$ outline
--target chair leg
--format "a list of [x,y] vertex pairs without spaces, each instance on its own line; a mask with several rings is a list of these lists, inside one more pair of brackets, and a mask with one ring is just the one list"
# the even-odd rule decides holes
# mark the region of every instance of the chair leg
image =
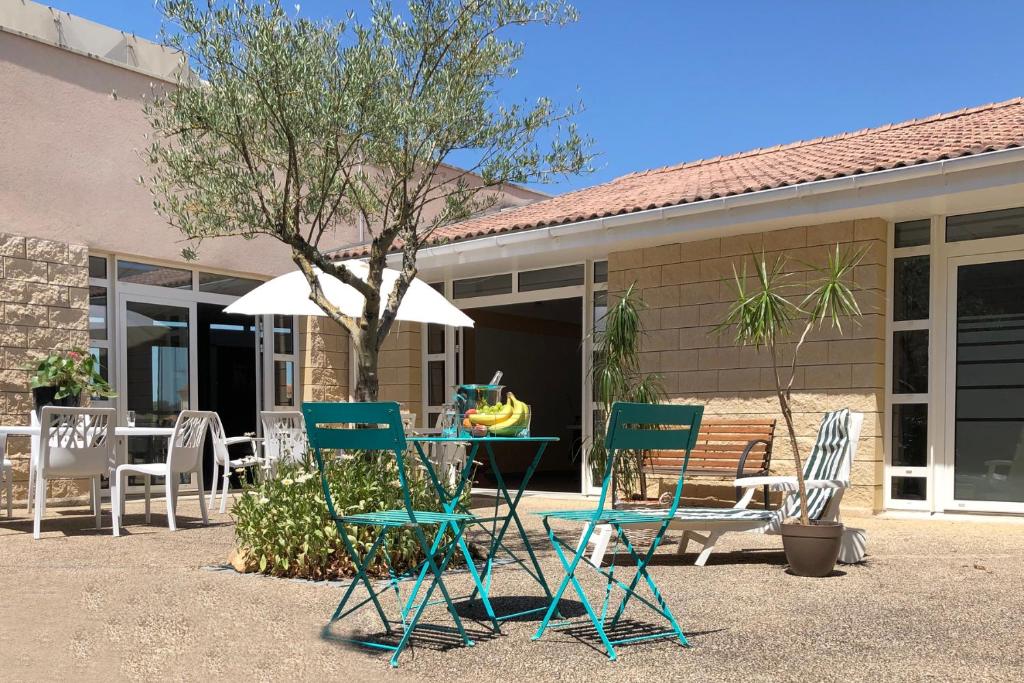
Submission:
[[695,566],[704,566],[715,547],[716,542],[720,537],[722,532],[709,532],[703,540],[703,549],[695,562]]
[[[197,479],[197,483],[199,494],[199,501],[202,520],[204,525],[209,524],[208,508],[206,498],[203,492],[205,487],[204,482],[204,477],[201,464],[196,473]],[[216,480],[214,480],[215,485]]]
[[[211,507],[215,503],[219,470],[219,464],[215,457],[213,464],[211,484],[209,495],[209,504]],[[200,494],[202,495],[202,489],[200,489]],[[224,469],[228,469],[226,465]]]
[[42,516],[44,511],[45,493],[45,487],[46,483],[45,478],[37,474],[34,484],[35,484],[36,501],[34,513],[33,532],[33,539],[40,539],[40,531]]
[[169,471],[165,477],[165,489],[167,509],[168,528],[172,531],[177,531],[176,518],[176,508],[178,488],[177,483],[177,476]]
[[151,478],[149,474],[144,475],[145,497],[145,520],[147,524],[151,523]]
[[35,487],[35,481],[36,475],[33,456],[30,454],[29,465],[29,477],[26,498],[26,510],[30,513],[32,510]]
[[680,556],[685,554],[690,538],[690,531],[687,530],[683,532],[678,545],[676,549],[676,554]]
[[112,532],[115,537],[120,535],[120,529],[121,517],[124,506],[124,499],[122,483],[120,480],[122,475],[114,471],[110,477],[111,487],[112,521]]
[[98,476],[91,478],[91,494],[94,501],[94,510],[96,525],[96,529],[100,529],[102,525],[101,512],[100,480]]
[[[226,500],[228,493],[230,474],[230,468],[226,467],[224,472],[223,479],[219,511],[223,515],[226,511]],[[213,486],[216,486],[216,481],[214,481]]]

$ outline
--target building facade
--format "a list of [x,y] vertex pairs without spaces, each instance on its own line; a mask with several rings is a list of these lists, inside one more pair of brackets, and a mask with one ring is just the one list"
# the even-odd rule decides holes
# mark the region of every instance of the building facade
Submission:
[[[778,415],[767,357],[714,332],[728,304],[732,274],[752,253],[784,258],[795,282],[809,287],[812,269],[837,247],[865,252],[852,277],[864,318],[814,332],[804,350],[794,389],[800,443],[811,444],[822,411],[848,406],[866,415],[846,507],[876,510],[1024,514],[1024,381],[1016,381],[1024,360],[1024,102],[1015,100],[872,129],[627,175],[608,183],[554,198],[512,187],[503,198],[503,210],[443,228],[439,243],[420,251],[420,274],[477,321],[473,330],[397,324],[380,359],[382,398],[401,401],[423,427],[435,424],[457,383],[486,381],[500,369],[509,388],[534,407],[534,432],[560,436],[535,478],[536,488],[578,494],[593,491],[585,454],[599,417],[588,380],[593,336],[610,301],[634,285],[646,304],[643,369],[660,374],[671,400],[704,404],[709,415],[754,416]],[[9,424],[28,421],[27,363],[51,349],[90,347],[118,389],[117,411],[135,410],[141,423],[164,423],[184,406],[217,409],[231,432],[252,430],[260,409],[293,409],[303,400],[347,400],[354,382],[349,338],[326,319],[234,319],[221,309],[261,281],[292,269],[287,250],[271,240],[215,240],[204,244],[198,264],[181,262],[179,236],[152,212],[150,197],[134,180],[146,170],[136,150],[146,143],[140,99],[154,79],[173,82],[177,59],[145,41],[30,3],[0,3],[0,281],[3,419]],[[687,487],[692,503],[732,496],[728,481]],[[349,226],[332,245],[351,258],[361,254],[359,226]],[[776,438],[773,470],[791,472],[792,458],[786,438]],[[159,445],[144,439],[131,446],[132,458],[158,457]],[[27,444],[10,443],[23,488]],[[77,495],[76,482],[64,482],[53,495]]]

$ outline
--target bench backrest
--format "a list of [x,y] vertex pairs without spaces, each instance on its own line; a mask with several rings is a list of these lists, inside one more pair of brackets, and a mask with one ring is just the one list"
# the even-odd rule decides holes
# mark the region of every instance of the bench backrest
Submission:
[[[695,445],[690,452],[688,470],[691,474],[721,473],[722,477],[752,476],[765,474],[769,471],[776,420],[770,419],[736,419],[710,418],[702,421]],[[649,473],[672,474],[678,472],[682,462],[680,453],[655,450],[645,462],[645,470]],[[745,452],[746,457],[740,470],[740,464]]]

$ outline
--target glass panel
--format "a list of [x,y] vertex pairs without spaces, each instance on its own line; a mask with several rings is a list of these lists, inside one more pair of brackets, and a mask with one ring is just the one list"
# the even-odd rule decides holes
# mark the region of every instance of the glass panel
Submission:
[[907,500],[927,500],[927,479],[923,477],[910,477],[894,476],[891,481],[892,487],[891,496],[894,499]]
[[1024,207],[1004,210],[954,216],[946,218],[946,242],[952,242],[1024,234]]
[[89,277],[104,279],[107,277],[107,257],[89,256],[88,260],[89,264]]
[[959,500],[986,500],[1024,503],[1024,260],[960,266],[957,276],[955,449],[954,464],[954,497]]
[[464,279],[453,281],[453,293],[455,298],[463,298],[512,293],[512,276],[510,272],[505,274]]
[[584,283],[584,273],[585,269],[583,264],[537,270],[519,272],[519,291],[532,291],[560,287],[580,285]]
[[430,283],[430,287],[431,287],[443,295],[445,290],[443,281],[436,283]]
[[436,428],[434,427],[438,426],[438,421],[442,413],[434,412],[428,412],[427,415],[425,427],[429,429]]
[[[101,347],[91,347],[90,352],[96,360],[99,366],[99,372],[102,378],[109,381],[109,362],[108,349]],[[96,397],[92,397],[91,401],[106,400],[105,398]]]
[[275,406],[294,406],[294,363],[290,361],[274,360],[274,382]]
[[597,291],[593,293],[594,304],[593,315],[594,332],[604,332],[606,325],[605,316],[608,310],[607,301],[607,291]]
[[892,404],[892,465],[900,467],[923,467],[927,465],[927,404]]
[[930,241],[930,219],[923,219],[911,221],[895,223],[894,246],[898,248],[928,245]]
[[928,332],[925,330],[895,331],[893,341],[893,394],[926,393],[928,389]]
[[187,290],[192,289],[192,271],[149,264],[124,261],[118,261],[118,281],[122,282]]
[[608,276],[608,265],[606,261],[594,262],[594,283],[602,283],[607,282]]
[[199,291],[204,292],[237,296],[241,296],[251,291],[263,283],[256,280],[211,273],[199,272]]
[[107,311],[107,288],[100,286],[90,286],[89,317],[89,330],[91,339],[102,340],[108,339]]
[[287,355],[294,353],[294,316],[287,316],[275,315],[273,320],[274,330],[274,353],[278,354]]
[[[137,426],[172,427],[180,411],[189,408],[189,308],[170,305],[129,301],[126,306],[126,376],[121,384],[125,389],[125,409],[135,411]],[[135,437],[127,440],[131,462],[164,462],[167,452],[167,440],[163,437]],[[132,477],[132,484],[142,484],[141,479]]]
[[427,354],[440,354],[445,352],[445,334],[446,330],[444,325],[428,324],[427,333]]
[[427,366],[428,396],[428,405],[443,405],[445,402],[445,362],[440,360],[429,361]]
[[929,256],[918,256],[917,257],[899,258],[894,259],[894,298],[893,317],[894,321],[917,320],[927,319],[929,315]]

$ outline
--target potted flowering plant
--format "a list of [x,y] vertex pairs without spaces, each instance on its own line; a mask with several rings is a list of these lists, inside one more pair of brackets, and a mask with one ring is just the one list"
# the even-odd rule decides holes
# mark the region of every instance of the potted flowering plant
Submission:
[[79,406],[83,393],[93,396],[111,397],[117,395],[112,390],[108,382],[100,375],[98,362],[92,354],[82,349],[75,349],[65,352],[53,352],[29,368],[34,372],[30,382],[37,411],[46,405]]

